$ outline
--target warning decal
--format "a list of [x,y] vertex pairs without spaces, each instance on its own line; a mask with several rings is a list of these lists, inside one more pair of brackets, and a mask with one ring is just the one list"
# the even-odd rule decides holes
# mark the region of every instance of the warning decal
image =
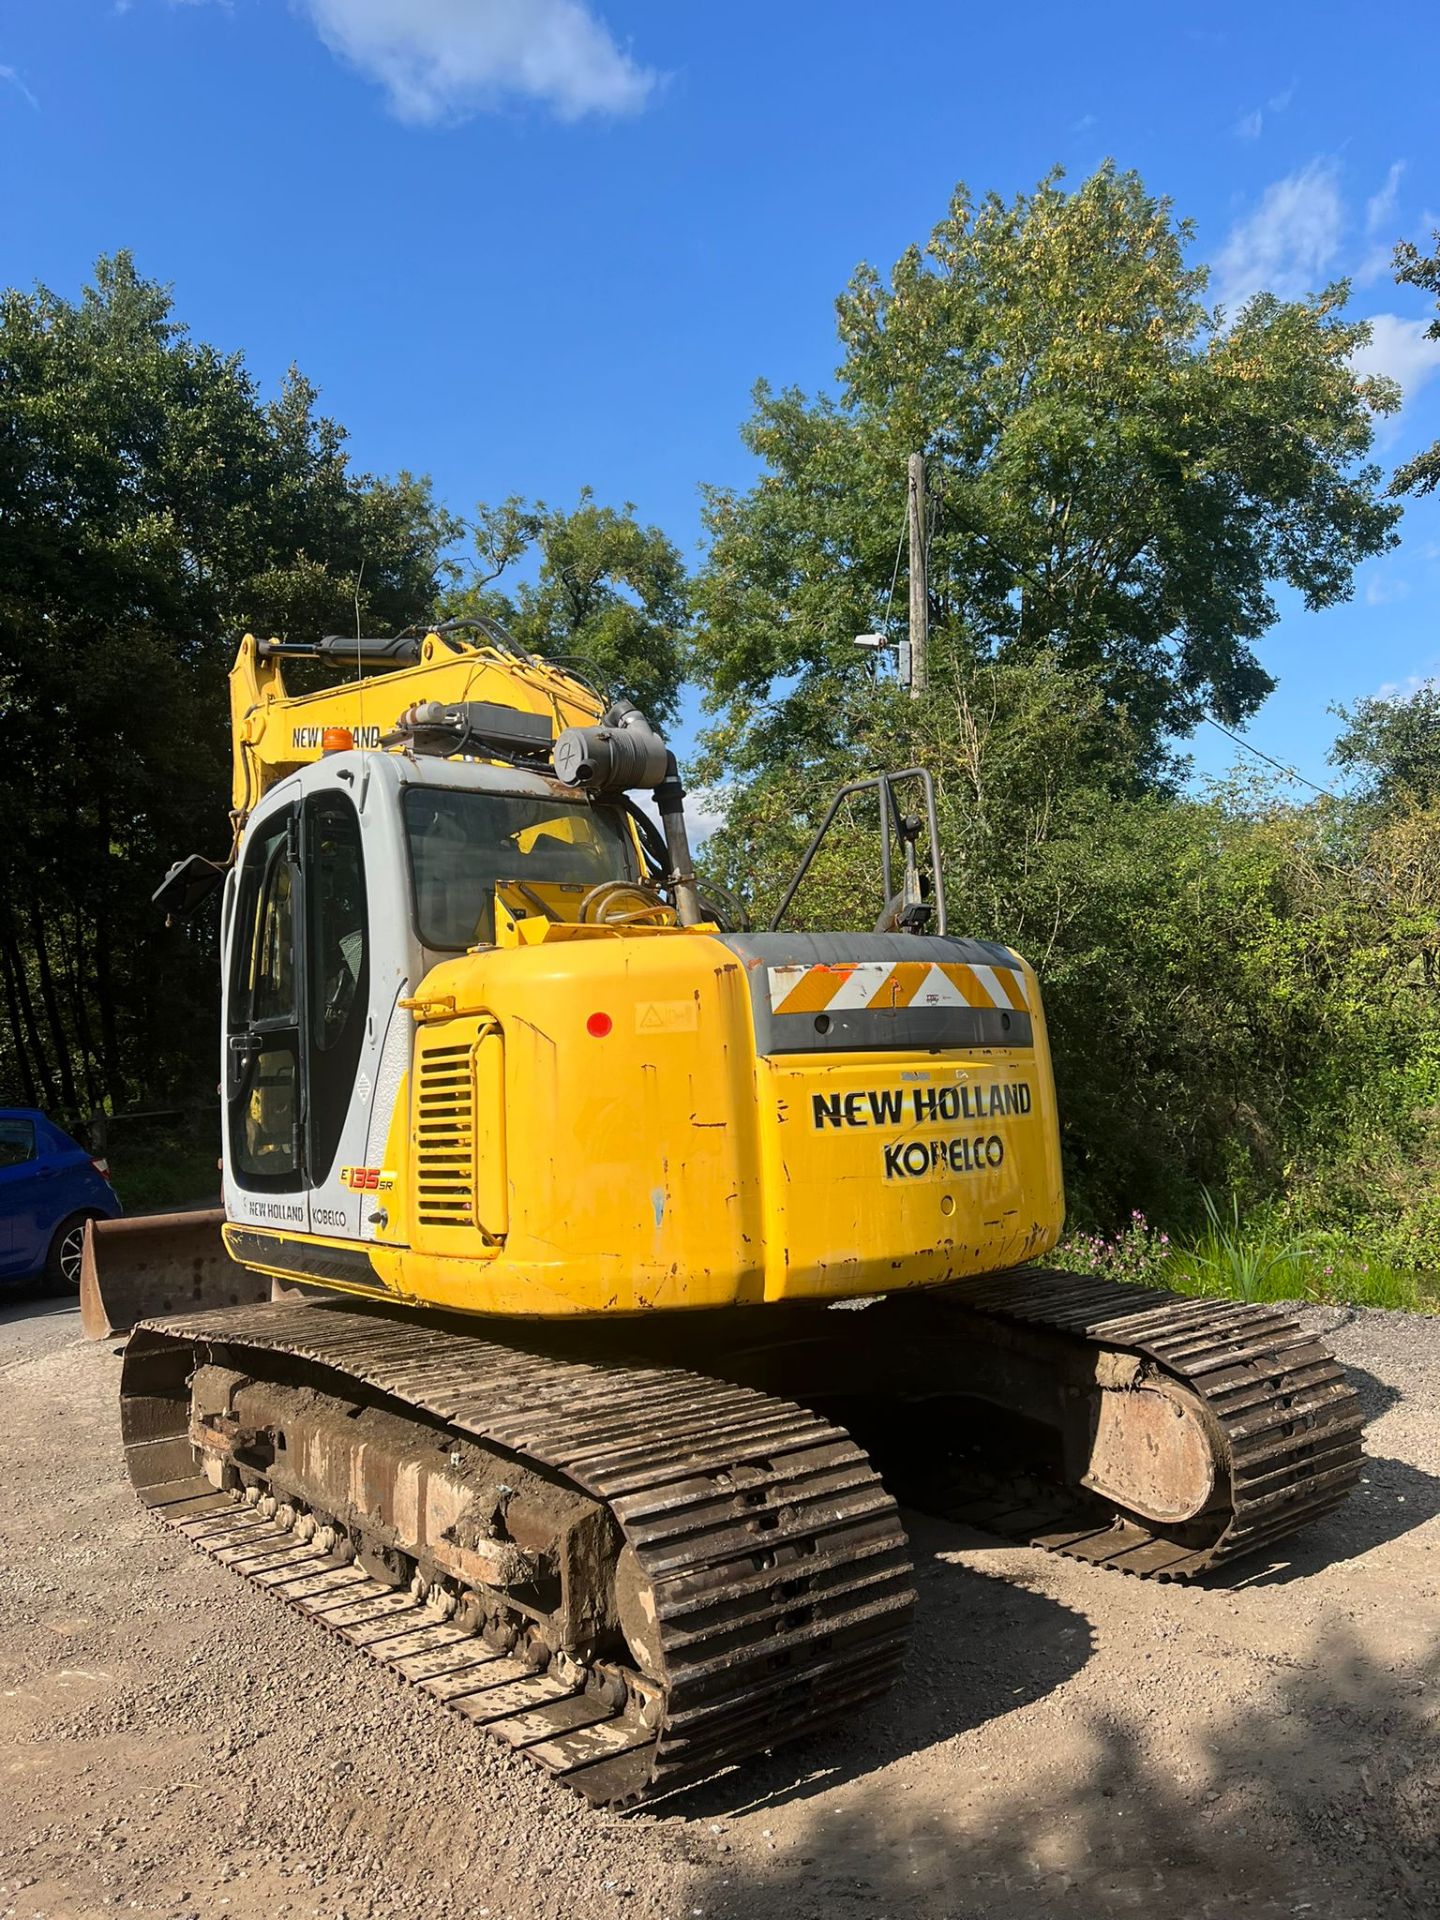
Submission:
[[771,1007],[774,1015],[949,1006],[1028,1012],[1029,1004],[1021,970],[1010,966],[923,961],[776,965],[767,969]]

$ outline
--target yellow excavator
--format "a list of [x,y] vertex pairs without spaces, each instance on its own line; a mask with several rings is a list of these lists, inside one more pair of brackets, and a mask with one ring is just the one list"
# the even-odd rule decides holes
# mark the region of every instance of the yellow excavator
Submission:
[[[695,877],[674,753],[632,702],[602,700],[570,668],[526,654],[488,622],[389,639],[243,640],[233,672],[234,846],[227,862],[181,861],[156,895],[174,913],[221,892],[223,1214],[96,1228],[86,1259],[84,1308],[92,1332],[131,1326],[120,1389],[125,1458],[140,1499],[183,1537],[601,1804],[626,1804],[867,1708],[896,1675],[915,1598],[897,1499],[1114,1570],[1179,1580],[1260,1551],[1338,1503],[1359,1476],[1359,1412],[1338,1365],[1280,1309],[1177,1297],[1036,1265],[1060,1237],[1064,1208],[1055,1096],[1038,978],[1009,947],[949,931],[930,777],[916,768],[856,780],[837,795],[770,927],[750,932]],[[848,797],[878,812],[875,932],[798,932],[784,927],[822,836]],[[343,682],[292,697],[282,675],[292,654],[340,667]]]

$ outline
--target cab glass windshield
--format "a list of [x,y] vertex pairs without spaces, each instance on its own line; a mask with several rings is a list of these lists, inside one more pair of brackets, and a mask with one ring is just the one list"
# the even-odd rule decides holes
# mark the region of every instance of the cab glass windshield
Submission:
[[422,945],[437,950],[459,951],[494,938],[494,889],[499,882],[565,882],[591,885],[637,878],[631,844],[618,811],[535,796],[415,786],[405,790],[404,812],[411,867],[416,930]]

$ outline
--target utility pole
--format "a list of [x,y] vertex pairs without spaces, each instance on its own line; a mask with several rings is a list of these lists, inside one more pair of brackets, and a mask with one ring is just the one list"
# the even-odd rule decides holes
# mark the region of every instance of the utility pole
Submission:
[[909,609],[909,682],[911,697],[918,700],[926,690],[926,646],[928,635],[928,578],[925,542],[925,495],[924,456],[913,452],[908,459]]

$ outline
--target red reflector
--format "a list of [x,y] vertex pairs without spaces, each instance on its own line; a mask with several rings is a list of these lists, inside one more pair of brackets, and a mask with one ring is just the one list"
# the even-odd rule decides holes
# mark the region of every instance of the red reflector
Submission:
[[588,1033],[593,1037],[602,1038],[610,1034],[613,1024],[611,1016],[604,1012],[595,1012],[590,1015],[586,1024]]

